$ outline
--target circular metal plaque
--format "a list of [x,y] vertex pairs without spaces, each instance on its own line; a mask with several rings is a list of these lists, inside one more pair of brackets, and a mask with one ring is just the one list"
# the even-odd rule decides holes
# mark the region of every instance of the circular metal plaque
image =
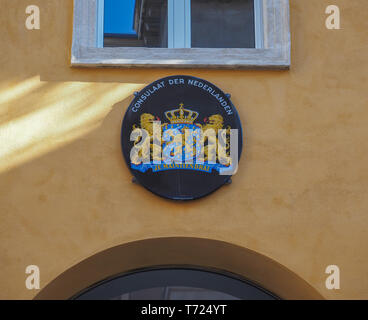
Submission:
[[[219,188],[230,180],[231,176],[226,173],[227,167],[231,167],[231,163],[225,164],[220,154],[230,156],[231,142],[236,140],[230,140],[230,132],[237,135],[237,160],[239,160],[242,148],[242,134],[241,123],[237,112],[227,95],[214,85],[207,81],[196,77],[178,75],[157,80],[146,87],[136,94],[125,115],[122,126],[121,141],[123,154],[127,164],[138,183],[157,195],[174,200],[190,200],[199,198],[207,195]],[[215,138],[210,139],[207,135],[202,133],[215,133]],[[202,140],[195,133],[203,134]],[[219,140],[223,141],[221,150]],[[201,140],[202,144],[195,144]]]

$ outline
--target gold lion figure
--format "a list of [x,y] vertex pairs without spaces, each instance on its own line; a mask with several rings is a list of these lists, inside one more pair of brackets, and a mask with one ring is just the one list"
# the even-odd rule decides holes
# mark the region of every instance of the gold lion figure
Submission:
[[[208,144],[207,144],[204,148],[204,160],[207,161],[211,158],[213,159],[216,158],[216,160],[228,156],[228,152],[230,147],[230,139],[228,136],[226,139],[226,146],[223,147],[218,149],[217,147],[210,150],[209,151]],[[208,119],[208,123],[204,126],[202,128],[203,132],[204,132],[209,129],[213,129],[214,130],[216,134],[218,134],[218,130],[223,129],[224,121],[222,116],[218,114],[217,114],[210,116]],[[226,133],[229,137],[230,133],[230,128],[229,126],[226,130]],[[208,137],[205,137],[205,143],[207,142],[208,143]],[[209,152],[211,152],[211,157],[209,157]],[[217,149],[218,154],[214,154],[216,153],[216,149]]]
[[[145,150],[145,152],[143,155],[143,149],[140,150],[138,156],[143,158],[148,157],[148,153],[150,153],[150,155],[153,155],[153,146],[154,142],[153,129],[153,122],[160,119],[156,118],[153,114],[145,113],[140,116],[140,126],[134,125],[133,126],[133,130],[136,129],[143,129],[147,131],[149,135],[150,141],[150,146],[149,150]],[[140,139],[134,142],[134,145],[141,142],[142,138],[140,138]],[[136,159],[132,159],[133,164],[139,161]],[[165,123],[160,126],[162,127],[166,125],[166,123]],[[157,158],[160,155],[156,155]]]
[[208,129],[214,129],[217,134],[217,132],[218,130],[223,128],[223,118],[221,115],[217,114],[215,115],[213,115],[208,118],[208,124],[207,124],[201,129],[205,132]]
[[[145,129],[149,134],[152,138],[153,134],[153,121],[155,120],[155,116],[152,116],[154,115],[147,113],[145,113],[141,115],[140,120],[140,127],[141,129]],[[133,130],[137,128],[139,128],[135,125],[133,125]]]
[[[145,113],[141,115],[140,120],[140,126],[134,125],[133,126],[133,130],[138,129],[143,129],[147,131],[151,141],[153,134],[153,123],[152,123],[155,119],[154,115],[147,113]],[[151,148],[147,149],[143,148],[139,150],[139,152],[134,159],[131,159],[132,163],[137,164],[141,162],[138,158],[144,159],[148,157],[150,152]],[[142,142],[142,136],[141,138],[135,141],[134,144],[135,145]]]

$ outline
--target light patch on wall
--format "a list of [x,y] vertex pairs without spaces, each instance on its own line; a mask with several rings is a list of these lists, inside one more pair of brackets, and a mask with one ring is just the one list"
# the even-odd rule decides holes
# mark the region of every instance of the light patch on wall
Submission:
[[[55,83],[41,82],[38,76],[24,80],[15,86],[5,87],[0,90],[0,98],[2,115],[0,119],[0,172],[4,172],[65,145],[87,134],[99,126],[101,122],[111,109],[114,104],[129,97],[133,92],[142,89],[142,84],[85,83],[79,82]],[[31,97],[35,90],[39,91],[36,99]]]
[[[4,103],[9,103],[24,96],[28,94],[45,84],[45,83],[40,82],[40,78],[38,74],[37,76],[35,76],[14,84],[9,85],[9,82],[5,83],[5,85],[0,88],[0,105]],[[3,108],[1,108],[0,111],[2,112]]]

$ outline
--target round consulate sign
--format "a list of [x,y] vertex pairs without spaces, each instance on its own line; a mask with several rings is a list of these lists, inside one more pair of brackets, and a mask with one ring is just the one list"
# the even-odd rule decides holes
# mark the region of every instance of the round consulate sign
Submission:
[[236,172],[242,148],[242,133],[240,119],[228,96],[215,86],[207,81],[192,76],[172,76],[155,81],[136,94],[127,111],[123,120],[121,140],[123,154],[127,164],[138,183],[157,195],[174,200],[190,200],[206,196],[228,182],[232,175]]

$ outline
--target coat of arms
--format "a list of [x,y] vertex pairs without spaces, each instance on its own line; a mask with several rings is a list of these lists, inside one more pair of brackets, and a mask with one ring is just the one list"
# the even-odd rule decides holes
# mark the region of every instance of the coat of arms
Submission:
[[[177,109],[165,111],[164,114],[169,123],[161,123],[160,118],[149,113],[140,114],[140,125],[133,125],[133,130],[144,130],[146,134],[139,137],[134,143],[134,145],[142,145],[144,139],[149,139],[149,147],[139,149],[131,159],[131,168],[145,173],[149,168],[154,172],[169,170],[179,169],[194,170],[210,173],[214,169],[218,171],[231,165],[231,159],[229,158],[230,148],[230,126],[224,127],[224,122],[223,117],[219,114],[214,114],[204,118],[204,123],[195,122],[199,116],[198,112],[185,108],[182,102]],[[155,125],[159,124],[159,139],[155,138]]]

